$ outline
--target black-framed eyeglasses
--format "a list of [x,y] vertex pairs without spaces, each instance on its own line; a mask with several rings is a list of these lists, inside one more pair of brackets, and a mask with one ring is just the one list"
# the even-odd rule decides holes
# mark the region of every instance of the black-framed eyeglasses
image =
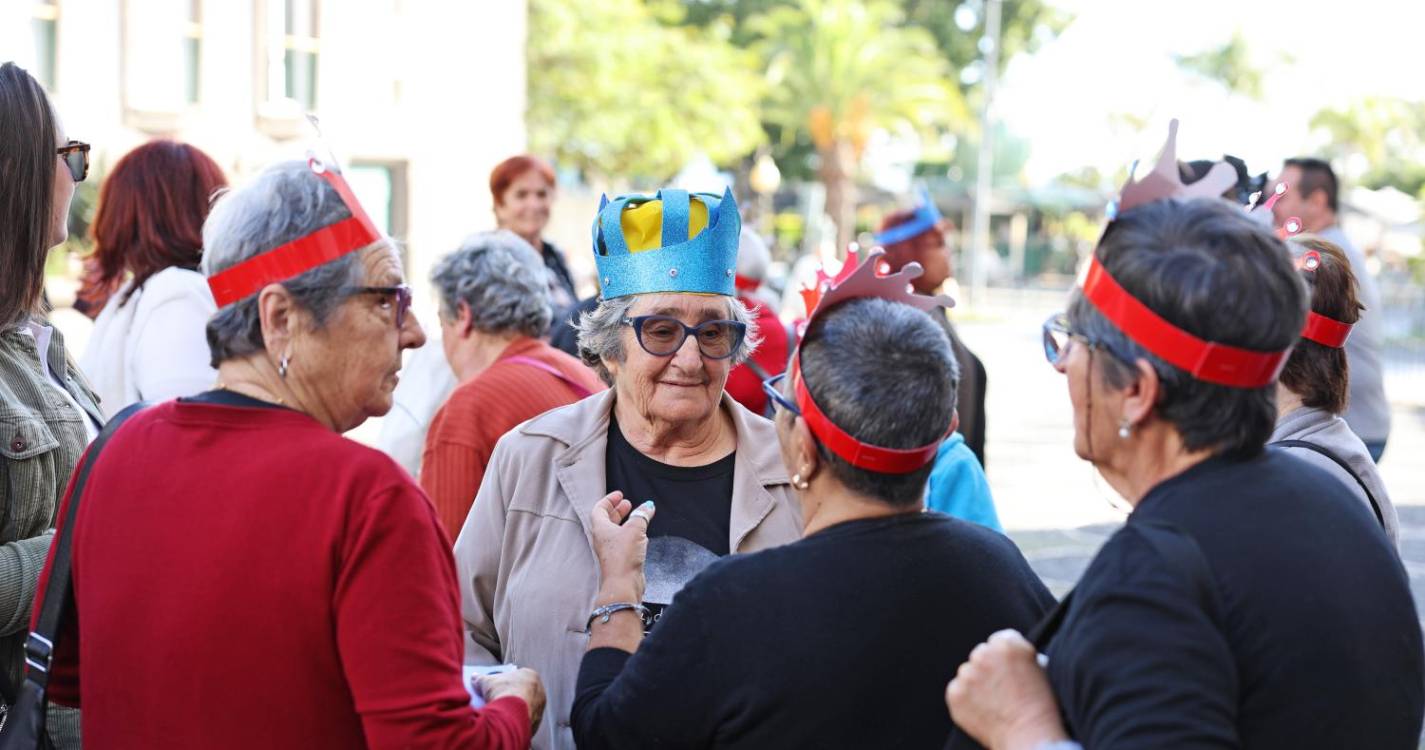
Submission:
[[733,357],[739,350],[746,336],[746,325],[737,321],[725,320],[709,320],[694,326],[688,326],[675,317],[663,315],[646,315],[623,319],[622,324],[633,328],[640,346],[650,355],[662,357],[671,356],[681,349],[688,336],[693,336],[702,355],[711,359],[725,359]]
[[413,298],[411,288],[406,285],[396,285],[392,286],[350,286],[340,287],[340,291],[350,295],[363,294],[371,294],[384,295],[394,299],[395,325],[397,329],[403,328],[407,314],[412,305]]
[[57,149],[57,154],[63,158],[74,182],[81,182],[86,179],[89,168],[89,153],[91,148],[90,144],[75,140],[70,141]]
[[782,394],[779,386],[787,377],[786,372],[767,379],[762,382],[763,389],[767,396],[779,407],[797,416],[802,416],[799,408]]

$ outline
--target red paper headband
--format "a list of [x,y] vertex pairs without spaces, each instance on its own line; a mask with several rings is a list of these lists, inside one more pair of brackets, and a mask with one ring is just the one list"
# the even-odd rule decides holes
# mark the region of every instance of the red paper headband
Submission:
[[1286,362],[1290,349],[1279,352],[1261,352],[1204,340],[1179,328],[1160,316],[1123,289],[1094,257],[1091,261],[1082,288],[1084,296],[1111,322],[1131,339],[1159,358],[1187,372],[1198,380],[1238,388],[1261,388],[1273,382]]
[[[876,270],[884,249],[874,248],[858,261],[857,247],[853,245],[841,270],[834,279],[819,271],[814,288],[801,290],[809,313],[807,325],[820,313],[850,299],[877,297],[906,304],[928,312],[937,306],[952,307],[955,301],[947,296],[929,296],[912,293],[910,282],[922,274],[921,266],[915,262],[908,263],[898,273],[878,274]],[[872,445],[859,440],[836,425],[815,403],[800,375],[800,343],[792,358],[791,372],[798,407],[811,433],[834,454],[856,467],[886,474],[906,474],[923,467],[934,460],[944,437],[920,448],[896,449]]]
[[267,285],[295,277],[313,268],[370,245],[383,237],[359,203],[340,173],[328,168],[314,156],[308,160],[309,168],[335,190],[352,215],[348,218],[262,253],[212,276],[207,281],[217,306],[222,308],[255,293]]

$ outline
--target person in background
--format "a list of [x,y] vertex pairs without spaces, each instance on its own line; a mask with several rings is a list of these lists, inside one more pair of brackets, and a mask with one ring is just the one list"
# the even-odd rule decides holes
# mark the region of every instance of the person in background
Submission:
[[93,467],[70,534],[74,599],[48,684],[54,702],[83,707],[83,737],[92,747],[314,748],[425,747],[517,750],[526,746],[543,709],[539,677],[529,669],[480,678],[487,704],[474,710],[462,677],[459,598],[449,546],[430,502],[404,471],[384,455],[341,435],[389,409],[403,350],[424,344],[394,244],[371,223],[334,165],[313,161],[276,163],[217,202],[204,226],[204,271],[219,309],[206,328],[220,379],[216,389],[149,407],[126,420]]
[[1392,544],[1399,548],[1399,519],[1377,467],[1363,442],[1341,417],[1348,399],[1348,385],[1351,373],[1344,348],[1362,316],[1354,275],[1348,259],[1337,246],[1319,237],[1306,235],[1293,238],[1288,244],[1297,255],[1297,265],[1311,292],[1311,309],[1305,330],[1281,373],[1277,387],[1277,424],[1268,444],[1278,446],[1336,476],[1378,520]]
[[522,238],[537,250],[549,271],[550,303],[558,320],[577,300],[574,283],[562,251],[542,237],[550,219],[550,213],[556,190],[556,177],[552,167],[538,158],[528,155],[518,155],[504,160],[491,171],[489,185],[498,228],[509,230]]
[[413,477],[420,476],[422,456],[431,422],[438,409],[446,402],[458,383],[445,356],[438,330],[428,336],[428,345],[405,352],[400,381],[394,391],[391,411],[382,419],[375,445],[399,464]]
[[771,261],[771,255],[764,241],[751,229],[744,227],[741,231],[735,278],[738,298],[754,314],[762,341],[749,358],[729,373],[726,389],[730,396],[754,413],[771,416],[770,406],[762,384],[771,377],[785,372],[791,345],[789,329],[782,322],[772,304],[757,295]]
[[502,231],[474,235],[436,265],[430,276],[440,298],[441,341],[446,358],[460,383],[432,420],[425,444],[420,479],[450,537],[454,539],[463,527],[497,441],[512,428],[551,409],[571,403],[604,389],[596,375],[582,362],[554,349],[541,339],[551,320],[545,267],[532,247],[512,232]]
[[1390,432],[1390,408],[1385,392],[1382,358],[1383,322],[1380,290],[1363,254],[1348,238],[1338,223],[1339,184],[1335,173],[1329,163],[1320,159],[1301,157],[1286,160],[1276,182],[1288,187],[1272,207],[1274,221],[1280,228],[1294,218],[1299,220],[1301,230],[1316,235],[1340,248],[1349,260],[1357,283],[1359,301],[1363,308],[1345,348],[1350,370],[1349,391],[1344,418],[1353,431],[1363,440],[1373,459],[1378,462],[1383,454]]
[[[94,396],[66,350],[62,334],[48,323],[43,297],[45,262],[50,249],[64,242],[68,234],[67,219],[76,184],[87,176],[89,145],[69,139],[42,86],[22,68],[9,62],[0,65],[0,286],[0,419],[0,493],[5,498],[0,508],[0,700],[13,706],[24,672],[24,648],[38,581],[51,545],[57,510],[73,469],[104,421]],[[49,731],[58,748],[79,748],[79,713],[60,707],[48,712]]]
[[979,642],[1001,628],[1027,627],[1041,619],[1054,600],[1007,537],[955,519],[921,512],[922,496],[935,449],[955,425],[956,365],[946,334],[921,311],[935,302],[906,293],[907,278],[894,278],[878,289],[866,277],[875,273],[874,257],[827,292],[813,311],[790,372],[768,382],[783,463],[793,478],[805,524],[803,538],[786,546],[718,561],[687,586],[658,628],[644,638],[633,603],[641,600],[644,530],[661,519],[662,500],[632,512],[632,503],[616,492],[596,506],[593,533],[601,580],[588,650],[582,661],[573,721],[578,747],[932,748],[942,744],[953,728],[939,697],[943,685]]
[[136,402],[164,400],[205,391],[217,380],[205,334],[206,321],[217,310],[203,275],[197,271],[202,254],[201,228],[216,194],[228,184],[221,169],[209,156],[192,145],[157,139],[127,153],[110,172],[102,187],[92,232],[101,273],[99,285],[121,284],[98,317],[80,365],[94,386],[107,417]]
[[999,520],[992,493],[985,472],[959,432],[955,431],[945,438],[938,449],[934,465],[927,482],[925,504],[927,509],[970,521],[1002,533],[1003,528]]
[[478,664],[512,663],[536,668],[547,682],[550,712],[533,746],[538,749],[574,747],[569,721],[588,617],[597,593],[600,571],[589,542],[596,502],[612,490],[660,504],[648,550],[648,586],[640,603],[650,612],[643,626],[653,630],[684,584],[720,557],[784,544],[800,537],[801,516],[776,448],[774,425],[732,400],[723,389],[730,369],[748,356],[757,343],[755,321],[733,294],[740,221],[732,197],[664,189],[655,196],[623,196],[605,204],[597,218],[594,248],[603,298],[594,312],[581,319],[580,342],[583,358],[611,388],[604,393],[548,412],[518,426],[499,440],[455,549],[466,625],[472,640],[466,660]]
[[1419,740],[1425,705],[1425,650],[1406,572],[1376,521],[1344,484],[1325,471],[1280,450],[1263,450],[1276,422],[1276,376],[1302,332],[1310,299],[1288,251],[1273,231],[1219,197],[1232,180],[1230,168],[1186,187],[1179,182],[1173,136],[1150,175],[1126,185],[1067,312],[1045,322],[1045,354],[1064,377],[1074,416],[1074,447],[1133,508],[1124,525],[1100,549],[1075,588],[1028,639],[1013,631],[999,632],[974,651],[945,692],[955,724],[991,748],[1092,748],[1268,747],[1272,748],[1413,747]]
[[[875,236],[876,243],[885,248],[885,262],[891,271],[897,271],[911,261],[919,263],[924,271],[913,283],[917,292],[924,294],[934,293],[953,275],[946,238],[948,223],[942,218],[929,194],[922,192],[919,205],[891,213],[883,219],[880,230]],[[986,413],[985,406],[987,375],[984,365],[961,341],[945,309],[931,310],[931,315],[949,336],[959,366],[960,382],[957,402],[960,416],[959,431],[981,466],[985,466]]]

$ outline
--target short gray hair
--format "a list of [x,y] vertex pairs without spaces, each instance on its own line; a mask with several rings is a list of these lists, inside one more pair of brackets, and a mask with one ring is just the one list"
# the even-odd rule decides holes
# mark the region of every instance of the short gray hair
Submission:
[[[584,363],[594,369],[603,382],[613,386],[612,377],[604,363],[605,359],[616,362],[623,362],[625,355],[622,338],[623,319],[627,318],[637,298],[636,294],[607,300],[601,300],[595,310],[582,314],[575,325],[580,356]],[[749,358],[761,342],[755,318],[747,307],[739,300],[733,297],[726,297],[729,304],[729,319],[743,323],[748,329],[742,346],[732,359],[733,365],[741,364]]]
[[525,240],[506,230],[476,233],[465,240],[459,248],[439,261],[432,271],[431,279],[439,294],[442,309],[447,317],[455,317],[462,302],[471,310],[474,328],[487,333],[514,331],[530,337],[540,337],[548,329],[552,316],[549,300],[548,270],[537,252]]
[[[272,249],[352,216],[336,190],[310,170],[305,161],[287,161],[269,166],[248,184],[221,194],[204,224],[202,271],[207,278]],[[280,283],[289,291],[297,304],[311,313],[320,327],[346,297],[339,288],[360,283],[363,273],[355,253],[349,253]],[[249,355],[264,348],[256,293],[219,310],[207,323],[207,336],[214,368],[228,360]]]
[[[800,366],[803,380],[811,396],[830,420],[857,440],[885,448],[910,449],[931,444],[946,436],[955,411],[959,372],[946,331],[924,312],[909,305],[878,298],[852,299],[821,314],[808,326],[801,344]],[[933,462],[906,474],[883,473],[857,467],[832,453],[818,440],[816,449],[833,477],[852,490],[895,507],[913,507],[921,502]]]

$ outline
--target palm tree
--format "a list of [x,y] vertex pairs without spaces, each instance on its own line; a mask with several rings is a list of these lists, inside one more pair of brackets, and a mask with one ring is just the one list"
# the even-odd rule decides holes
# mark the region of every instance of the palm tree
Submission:
[[929,135],[938,128],[965,122],[966,109],[947,64],[931,35],[921,27],[906,26],[899,5],[888,0],[798,0],[748,20],[749,27],[761,40],[757,46],[767,62],[767,92],[764,99],[764,120],[779,127],[788,142],[801,133],[809,136],[819,156],[818,175],[826,190],[826,207],[837,229],[837,248],[844,251],[854,232],[855,179],[862,153],[872,133],[881,128],[900,133]]

